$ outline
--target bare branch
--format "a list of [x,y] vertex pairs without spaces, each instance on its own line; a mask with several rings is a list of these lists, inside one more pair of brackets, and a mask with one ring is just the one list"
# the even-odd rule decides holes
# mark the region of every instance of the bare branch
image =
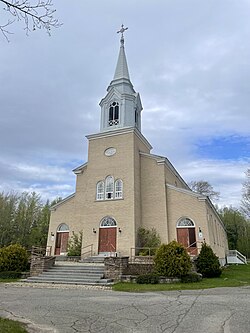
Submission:
[[54,18],[55,9],[53,9],[53,5],[52,0],[12,0],[8,1],[4,0],[0,0],[4,5],[3,11],[4,9],[8,14],[12,16],[11,20],[9,19],[7,23],[3,25],[0,24],[0,30],[8,41],[7,35],[11,33],[5,28],[12,24],[16,21],[24,21],[24,29],[28,35],[30,31],[33,31],[37,29],[45,29],[49,35],[52,28],[59,28],[62,24],[57,20],[59,19]]
[[191,181],[189,184],[189,186],[193,191],[202,195],[208,196],[212,201],[217,200],[218,200],[220,196],[220,192],[218,192],[214,190],[212,185],[210,185],[207,181],[201,180],[199,181]]

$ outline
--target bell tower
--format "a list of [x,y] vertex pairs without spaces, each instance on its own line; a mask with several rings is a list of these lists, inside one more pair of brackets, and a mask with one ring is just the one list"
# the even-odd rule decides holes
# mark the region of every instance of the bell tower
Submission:
[[130,79],[126,57],[124,43],[124,32],[129,28],[126,28],[122,25],[120,30],[116,33],[121,33],[120,48],[118,59],[113,79],[107,89],[107,94],[101,101],[99,105],[101,106],[101,118],[100,131],[103,132],[111,131],[123,128],[133,127],[141,131],[141,116],[142,106],[140,96],[134,89]]

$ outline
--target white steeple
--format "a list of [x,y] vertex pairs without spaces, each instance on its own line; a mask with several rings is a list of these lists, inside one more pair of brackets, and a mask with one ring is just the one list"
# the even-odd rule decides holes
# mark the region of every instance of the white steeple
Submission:
[[124,45],[124,37],[123,33],[128,29],[122,25],[120,30],[116,33],[121,33],[120,48],[118,59],[113,79],[107,89],[108,93],[100,102],[101,110],[101,124],[100,128],[101,132],[113,130],[128,127],[135,127],[140,130],[141,128],[141,115],[142,107],[140,97],[138,93],[136,93],[130,80]]

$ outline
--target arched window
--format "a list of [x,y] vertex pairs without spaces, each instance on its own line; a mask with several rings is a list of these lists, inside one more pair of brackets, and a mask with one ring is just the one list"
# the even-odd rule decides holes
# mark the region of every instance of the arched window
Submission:
[[111,126],[119,124],[119,103],[117,102],[112,102],[114,103],[110,104],[109,111],[109,126]]
[[194,225],[193,221],[192,221],[188,218],[183,218],[179,220],[177,224],[177,227],[194,227]]
[[115,199],[121,199],[123,196],[123,183],[121,179],[117,179],[115,182]]
[[97,200],[104,200],[104,181],[99,181],[97,184],[96,199]]
[[67,224],[63,223],[59,225],[57,229],[57,232],[62,232],[69,231],[69,228]]
[[101,220],[100,225],[100,227],[113,227],[117,226],[116,221],[112,218],[108,216],[106,217],[105,217]]
[[108,176],[105,181],[105,199],[113,199],[114,195],[114,180],[112,176]]

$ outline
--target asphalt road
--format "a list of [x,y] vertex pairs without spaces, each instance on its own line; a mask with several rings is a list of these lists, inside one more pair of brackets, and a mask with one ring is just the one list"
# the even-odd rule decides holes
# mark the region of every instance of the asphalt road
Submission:
[[96,290],[79,287],[60,287],[24,286],[9,284],[0,284],[0,315],[28,323],[30,332],[55,332],[62,333],[85,332],[94,333],[98,332],[105,333],[156,333],[160,332],[171,333],[250,333],[250,286],[239,288],[221,288],[192,291],[180,291],[145,293],[128,293],[114,292],[110,290]]

